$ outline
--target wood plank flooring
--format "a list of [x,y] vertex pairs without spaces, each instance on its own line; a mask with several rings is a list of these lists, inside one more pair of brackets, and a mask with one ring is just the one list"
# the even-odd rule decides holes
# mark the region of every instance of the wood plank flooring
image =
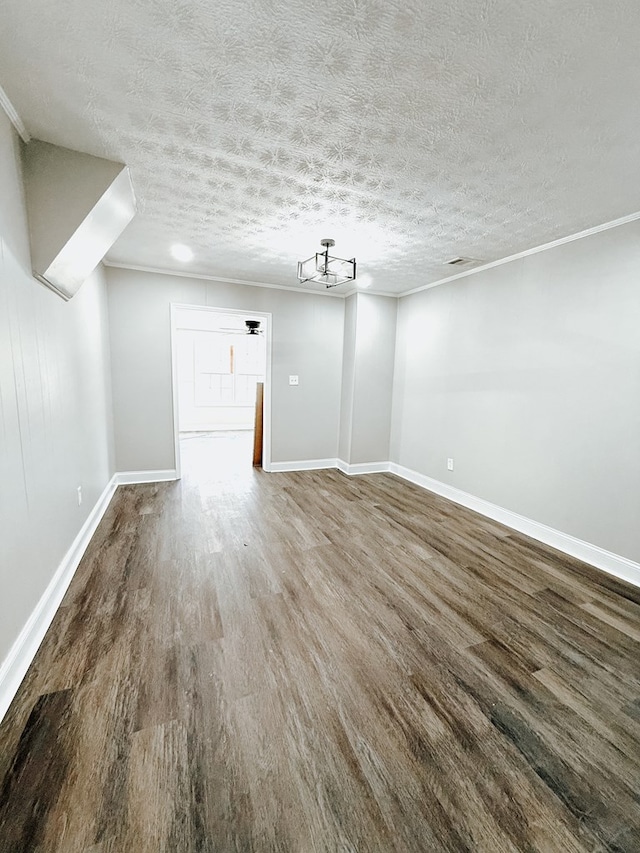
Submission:
[[223,851],[488,851],[640,851],[640,591],[388,474],[349,479],[334,470],[268,475],[247,465],[240,475],[230,475],[203,442],[191,441],[182,482],[121,487],[92,541],[60,609],[0,730],[0,853],[219,853]]

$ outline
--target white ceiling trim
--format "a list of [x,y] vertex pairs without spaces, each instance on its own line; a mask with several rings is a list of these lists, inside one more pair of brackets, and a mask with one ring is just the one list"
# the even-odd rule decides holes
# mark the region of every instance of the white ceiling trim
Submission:
[[25,143],[29,142],[31,138],[20,116],[4,90],[0,85],[0,104],[16,130]]
[[391,293],[386,291],[382,291],[369,288],[361,288],[355,287],[341,295],[346,298],[358,293],[365,295],[383,296],[384,297],[398,299],[401,294]]
[[247,286],[286,290],[298,293],[320,296],[325,296],[344,299],[348,294],[333,293],[328,291],[320,291],[304,289],[300,287],[288,286],[249,280],[242,280],[199,273],[194,273],[137,265],[125,264],[103,260],[104,266],[114,268],[137,271],[176,277],[235,284]]
[[398,294],[400,298],[430,289],[507,263],[551,249],[564,244],[603,232],[640,219],[640,211],[556,240],[549,242],[474,268]]
[[357,293],[361,293],[399,299],[473,275],[511,262],[532,255],[593,235],[636,221],[640,220],[640,211],[628,215],[576,233],[470,269],[426,285],[396,294],[369,289],[363,290],[354,288],[344,293],[335,293],[328,291],[307,290],[300,287],[280,285],[255,281],[234,279],[210,275],[119,263],[103,260],[103,264],[108,267],[204,280],[258,287],[286,290],[294,292],[345,299]]

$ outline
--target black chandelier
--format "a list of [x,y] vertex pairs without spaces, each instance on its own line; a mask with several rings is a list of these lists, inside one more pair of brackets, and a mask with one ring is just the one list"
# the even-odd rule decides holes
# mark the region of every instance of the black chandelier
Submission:
[[335,245],[335,241],[331,239],[321,239],[321,244],[324,248],[323,252],[316,254],[304,261],[298,262],[298,278],[300,283],[313,282],[323,283],[329,288],[354,280],[356,276],[356,262],[355,258],[347,260],[330,256],[329,249]]

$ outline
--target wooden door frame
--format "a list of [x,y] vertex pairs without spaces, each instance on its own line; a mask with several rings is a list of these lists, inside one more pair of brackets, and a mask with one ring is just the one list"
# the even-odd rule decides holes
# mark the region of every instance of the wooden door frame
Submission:
[[235,315],[260,318],[264,323],[266,357],[264,393],[262,467],[266,472],[271,472],[271,385],[272,363],[272,316],[270,312],[259,311],[177,303],[170,303],[171,327],[172,396],[174,431],[174,450],[177,479],[181,478],[181,465],[179,439],[179,424],[177,350],[177,310],[189,310],[201,312],[209,312],[224,315]]

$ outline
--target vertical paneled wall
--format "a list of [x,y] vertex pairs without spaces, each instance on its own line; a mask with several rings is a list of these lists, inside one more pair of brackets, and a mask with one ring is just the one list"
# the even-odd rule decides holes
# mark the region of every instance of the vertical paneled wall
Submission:
[[[113,444],[105,284],[100,268],[68,304],[32,278],[20,159],[20,143],[5,114],[0,112],[0,338],[0,663],[8,652],[113,473]],[[82,487],[82,505],[78,505],[77,487]]]

